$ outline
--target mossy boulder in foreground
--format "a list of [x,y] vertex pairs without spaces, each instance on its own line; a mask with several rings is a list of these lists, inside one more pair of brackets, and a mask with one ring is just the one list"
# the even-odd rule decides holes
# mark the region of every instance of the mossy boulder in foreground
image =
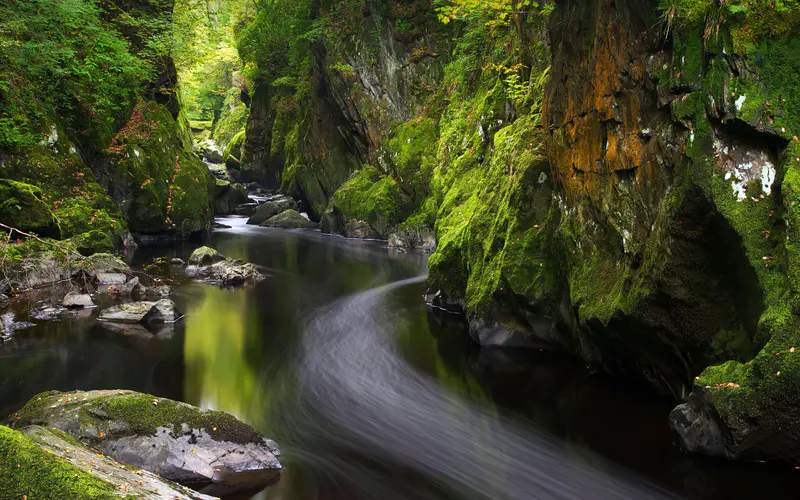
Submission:
[[42,191],[38,187],[28,184],[0,178],[0,221],[9,226],[14,227],[23,231],[35,233],[40,236],[61,239],[61,229],[54,215],[42,199]]
[[0,492],[1,498],[60,499],[80,500],[89,499],[140,498],[172,500],[177,499],[208,499],[213,498],[166,481],[149,472],[133,467],[129,467],[86,446],[62,431],[38,426],[29,426],[19,431],[0,426]]
[[139,467],[207,494],[222,495],[259,490],[278,477],[281,467],[277,457],[280,451],[274,442],[266,439],[250,426],[223,412],[202,410],[187,404],[130,391],[79,391],[67,393],[52,391],[34,397],[23,409],[10,417],[7,422],[13,429],[31,425],[43,425],[61,430],[87,445],[122,462]]

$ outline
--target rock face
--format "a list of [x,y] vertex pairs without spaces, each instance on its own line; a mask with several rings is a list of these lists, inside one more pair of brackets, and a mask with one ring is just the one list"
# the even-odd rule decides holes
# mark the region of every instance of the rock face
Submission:
[[209,247],[201,247],[194,251],[190,257],[188,266],[186,270],[187,274],[203,278],[206,282],[223,287],[237,287],[263,279],[263,276],[253,264],[240,262],[226,257]]
[[252,215],[248,220],[247,224],[254,225],[259,225],[271,218],[287,210],[297,210],[298,208],[297,202],[294,199],[284,195],[277,195],[269,198],[264,203],[257,207]]
[[131,467],[106,456],[99,456],[97,451],[81,443],[62,431],[33,425],[17,431],[0,425],[0,467],[4,472],[0,477],[0,488],[5,498],[125,498],[129,496],[159,500],[210,500],[214,498],[171,483],[150,472]]
[[280,475],[279,450],[274,442],[266,439],[249,426],[222,412],[206,411],[186,404],[129,391],[97,391],[62,393],[54,391],[36,396],[20,411],[8,419],[9,426],[16,428],[34,424],[55,428],[115,459],[191,487],[203,493],[221,495],[258,491]]
[[263,227],[269,227],[289,229],[317,229],[319,225],[311,221],[295,210],[284,210],[279,214],[274,216],[259,225]]

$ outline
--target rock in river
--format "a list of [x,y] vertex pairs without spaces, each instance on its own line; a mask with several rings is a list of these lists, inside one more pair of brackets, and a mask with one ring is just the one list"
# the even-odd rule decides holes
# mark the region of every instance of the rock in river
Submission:
[[260,225],[264,227],[271,227],[289,229],[318,229],[318,224],[311,221],[295,210],[286,210],[281,213],[272,217]]
[[100,314],[98,320],[105,321],[116,323],[133,324],[139,323],[152,324],[157,324],[172,323],[180,319],[181,315],[171,300],[167,299],[163,299],[156,302],[145,301],[126,303],[103,310]]
[[62,301],[62,306],[68,308],[74,308],[78,309],[83,308],[91,308],[96,307],[90,295],[86,294],[82,294],[76,291],[69,291]]
[[228,414],[216,411],[205,411],[187,404],[130,391],[97,391],[64,393],[53,391],[36,396],[21,410],[8,418],[7,423],[15,428],[33,424],[56,428],[122,462],[139,467],[207,494],[226,495],[259,490],[277,478],[280,472],[279,449],[273,441],[266,439],[251,427]]
[[200,277],[207,282],[218,286],[229,287],[235,287],[256,281],[263,278],[255,265],[228,258],[209,247],[201,247],[194,251],[190,257],[186,271],[189,275]]
[[261,205],[256,208],[252,216],[248,219],[247,224],[254,225],[259,225],[271,218],[289,209],[296,210],[299,208],[297,202],[293,199],[284,195],[276,195],[269,198]]
[[87,446],[60,430],[33,425],[18,431],[0,426],[0,485],[1,498],[15,499],[96,498],[144,498],[156,500],[209,500],[213,498],[167,481],[150,472],[127,466],[111,458],[100,456],[97,451]]

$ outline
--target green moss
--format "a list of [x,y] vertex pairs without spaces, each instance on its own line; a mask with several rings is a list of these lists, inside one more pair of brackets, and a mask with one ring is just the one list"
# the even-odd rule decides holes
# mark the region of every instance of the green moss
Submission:
[[179,237],[187,237],[192,233],[207,230],[213,217],[212,199],[214,182],[207,168],[191,150],[187,139],[179,133],[179,128],[168,110],[163,106],[150,103],[140,103],[127,127],[120,133],[111,148],[115,184],[129,193],[129,206],[126,214],[132,231],[144,233],[173,232]]
[[[217,440],[243,444],[260,441],[263,437],[251,427],[225,412],[204,410],[182,403],[145,394],[128,391],[102,391],[104,394],[88,392],[89,400],[84,400],[88,393],[64,393],[56,391],[50,391],[35,396],[18,412],[10,418],[18,427],[42,421],[52,410],[55,404],[59,412],[78,410],[78,420],[84,430],[91,428],[96,430],[98,439],[102,439],[99,433],[112,438],[117,431],[126,434],[132,432],[139,435],[154,435],[160,427],[172,429],[177,436],[183,433],[181,429],[184,424],[193,429],[201,429]],[[110,422],[114,420],[124,422],[129,430],[115,428]]]
[[388,238],[392,228],[406,218],[410,213],[410,205],[406,196],[401,193],[397,181],[390,176],[380,174],[378,170],[370,166],[365,166],[357,172],[334,194],[329,204],[328,210],[337,210],[344,218],[345,222],[358,221],[365,221],[373,228],[380,237],[384,239]]
[[233,87],[227,93],[220,117],[215,124],[211,138],[222,148],[226,150],[228,145],[233,139],[244,127],[246,123],[249,111],[247,107],[241,100],[241,90],[237,88]]
[[223,153],[223,157],[226,161],[231,156],[235,157],[237,161],[241,160],[241,151],[243,146],[246,139],[246,132],[243,128],[235,134],[232,138],[225,146]]
[[30,232],[47,237],[52,237],[57,239],[61,237],[61,229],[54,215],[42,200],[42,190],[35,186],[6,179],[0,179],[0,220],[5,224],[26,232]]
[[[46,452],[30,437],[0,425],[0,471],[0,490],[5,498],[52,499],[114,499],[119,498],[115,493],[115,486],[98,479],[56,456]],[[63,439],[69,438],[63,433],[56,430],[49,430]]]
[[110,252],[114,250],[114,244],[107,234],[101,231],[93,230],[73,237],[69,240],[69,244],[75,248],[81,255],[88,256],[97,253],[106,252]]

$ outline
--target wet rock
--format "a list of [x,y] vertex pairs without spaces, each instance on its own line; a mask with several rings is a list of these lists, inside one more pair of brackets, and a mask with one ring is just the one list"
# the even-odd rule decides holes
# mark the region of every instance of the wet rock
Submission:
[[159,478],[156,474],[130,467],[109,457],[99,457],[98,451],[77,441],[68,434],[57,429],[31,425],[18,431],[5,427],[0,427],[0,463],[12,461],[17,464],[17,474],[0,474],[0,490],[11,498],[85,498],[89,489],[95,493],[92,497],[112,498],[118,495],[130,498],[144,498],[156,500],[210,500],[214,498]]
[[57,321],[63,319],[67,312],[67,308],[59,304],[47,302],[40,303],[36,308],[29,311],[29,316],[33,319],[43,321]]
[[185,263],[183,259],[179,258],[173,258],[170,260],[170,264],[176,266],[181,266],[185,265]]
[[233,213],[236,215],[247,216],[252,216],[260,205],[261,204],[255,203],[246,203],[240,205],[236,207]]
[[234,260],[226,257],[210,247],[201,247],[194,251],[190,257],[186,272],[191,276],[199,277],[211,284],[224,287],[236,287],[251,283],[263,278],[255,265]]
[[389,236],[388,247],[408,252],[409,251],[434,252],[437,244],[436,240],[436,236],[433,230],[426,228],[421,229],[416,229],[399,231]]
[[212,140],[208,139],[195,145],[195,150],[199,156],[209,163],[217,165],[222,165],[224,161],[222,153],[215,142]]
[[670,426],[677,435],[681,446],[689,452],[711,456],[733,458],[726,447],[723,433],[718,423],[708,411],[708,406],[704,393],[695,391],[690,396],[687,402],[680,405],[673,409],[669,416]]
[[4,294],[0,294],[0,302],[4,302],[9,300],[9,298],[8,296]]
[[14,313],[9,312],[0,316],[0,336],[9,337],[14,331],[36,326],[32,323],[26,322],[16,322]]
[[217,179],[214,197],[216,215],[227,215],[233,213],[237,206],[248,202],[248,197],[244,187],[240,184],[235,184],[225,181]]
[[231,226],[219,223],[215,223],[212,225],[213,229],[230,229],[233,227]]
[[217,262],[226,260],[227,258],[211,247],[204,246],[194,250],[189,259],[189,265],[198,266],[207,266]]
[[156,302],[148,301],[143,301],[127,303],[116,306],[103,310],[98,317],[99,320],[117,323],[134,324],[138,323],[153,324],[173,323],[178,320],[182,316],[172,301],[168,299],[163,299]]
[[379,239],[379,236],[375,230],[367,223],[363,221],[352,221],[345,225],[343,232],[344,236],[348,238],[367,239]]
[[66,295],[62,301],[62,306],[68,308],[74,308],[78,309],[83,308],[89,308],[96,307],[90,295],[86,294],[82,294],[76,291],[71,291]]
[[318,224],[311,221],[295,210],[286,210],[281,213],[260,224],[263,227],[269,227],[289,229],[318,229]]
[[98,285],[114,285],[123,284],[128,281],[128,276],[124,274],[120,273],[104,273],[99,273],[95,276]]
[[157,301],[169,297],[171,292],[170,288],[166,285],[151,287],[149,287],[139,284],[133,289],[131,296],[134,300],[141,301]]
[[267,199],[267,201],[258,207],[253,214],[248,220],[247,224],[252,225],[259,225],[271,218],[287,210],[297,210],[299,207],[295,200],[285,195],[276,195]]
[[8,425],[16,428],[35,423],[58,429],[116,459],[209,494],[222,495],[257,491],[276,479],[280,474],[279,451],[277,445],[231,415],[215,411],[205,411],[183,403],[128,391],[98,391],[63,393],[53,391],[35,396],[25,407],[7,420]]

